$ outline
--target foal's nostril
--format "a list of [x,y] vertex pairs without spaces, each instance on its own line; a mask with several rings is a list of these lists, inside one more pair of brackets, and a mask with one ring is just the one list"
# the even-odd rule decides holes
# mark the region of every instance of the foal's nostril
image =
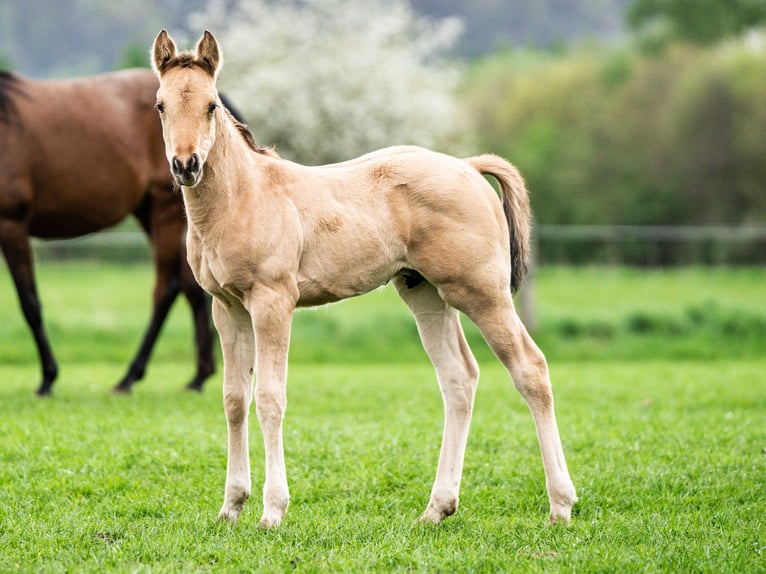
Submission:
[[183,162],[176,156],[175,156],[172,161],[172,169],[175,174],[180,174],[182,173],[184,169]]
[[188,170],[191,172],[197,172],[199,169],[199,156],[195,153],[193,153],[190,158],[188,164]]

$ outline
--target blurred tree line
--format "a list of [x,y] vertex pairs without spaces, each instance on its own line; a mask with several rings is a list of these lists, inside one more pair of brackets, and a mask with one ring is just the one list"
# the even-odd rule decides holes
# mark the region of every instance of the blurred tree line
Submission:
[[[748,27],[766,21],[766,2],[706,0],[712,18],[721,6],[733,12],[726,19],[703,22],[696,3],[685,0],[636,0],[628,16],[636,31],[635,43],[619,47],[588,46],[558,54],[511,51],[490,55],[472,66],[463,94],[475,126],[475,148],[502,153],[518,166],[527,179],[538,223],[594,225],[766,225],[766,33]],[[692,259],[755,262],[766,262],[766,245],[762,242],[713,246],[624,244],[618,247],[585,242],[568,245],[544,245],[542,250],[548,259],[587,260],[609,253],[610,258],[641,263],[667,263]]]
[[674,44],[658,56],[623,50],[579,50],[561,58],[511,52],[487,58],[474,67],[464,96],[475,120],[476,146],[506,155],[519,166],[534,191],[537,217],[542,222],[568,224],[742,224],[766,222],[766,37],[752,46],[745,42],[722,45],[711,50]]
[[645,35],[653,36],[663,41],[682,40],[702,45],[714,43],[724,38],[741,34],[751,28],[766,21],[766,2],[762,0],[633,0],[627,13],[627,20],[631,28]]

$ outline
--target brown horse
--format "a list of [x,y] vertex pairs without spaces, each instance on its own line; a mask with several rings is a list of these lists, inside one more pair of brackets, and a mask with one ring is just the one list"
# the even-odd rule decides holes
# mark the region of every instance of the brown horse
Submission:
[[[577,496],[567,470],[556,422],[546,360],[515,313],[511,294],[523,277],[530,236],[528,194],[518,170],[497,156],[485,155],[463,160],[411,146],[387,148],[338,165],[309,167],[286,161],[255,145],[251,134],[222,107],[215,83],[221,60],[219,45],[207,31],[193,52],[178,53],[174,41],[162,30],[153,46],[153,65],[161,81],[157,97],[170,169],[181,186],[188,218],[187,250],[191,267],[202,286],[214,296],[213,317],[220,336],[224,362],[224,405],[228,428],[228,458],[225,496],[219,518],[236,521],[251,491],[247,425],[255,372],[255,406],[263,433],[266,461],[261,527],[278,526],[289,502],[281,427],[286,406],[287,359],[292,316],[297,306],[319,305],[358,295],[391,281],[415,317],[424,348],[434,364],[444,400],[445,420],[442,445],[431,499],[420,521],[437,523],[456,511],[464,457],[479,370],[465,340],[459,319],[459,310],[472,319],[505,367],[533,414],[542,455],[552,522],[569,520]],[[482,175],[491,174],[499,181],[503,202]]]
[[23,313],[33,333],[42,365],[42,379],[37,394],[48,395],[59,370],[44,329],[35,282],[29,237],[72,238],[113,226],[132,213],[150,239],[156,275],[151,319],[135,358],[114,390],[125,393],[144,375],[149,356],[173,301],[181,291],[187,297],[193,312],[197,355],[196,373],[187,387],[199,390],[214,370],[212,343],[207,297],[195,281],[187,263],[183,237],[186,226],[181,197],[174,189],[164,158],[161,127],[153,108],[158,81],[150,70],[132,70],[73,80],[36,81],[6,72],[0,75],[0,244],[15,284]]

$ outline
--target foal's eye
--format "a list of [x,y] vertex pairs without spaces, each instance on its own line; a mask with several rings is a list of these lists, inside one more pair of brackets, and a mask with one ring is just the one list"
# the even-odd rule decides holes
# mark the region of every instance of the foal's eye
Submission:
[[214,113],[218,106],[217,107],[217,103],[213,102],[214,103],[210,103],[208,107],[208,114],[211,115]]
[[162,103],[158,102],[155,106],[155,107],[161,115],[164,111],[164,106]]

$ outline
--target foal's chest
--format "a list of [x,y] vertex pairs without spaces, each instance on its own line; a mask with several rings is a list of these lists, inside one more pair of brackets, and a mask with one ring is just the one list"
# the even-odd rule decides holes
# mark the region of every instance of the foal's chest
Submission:
[[224,259],[217,250],[206,246],[198,241],[188,243],[188,248],[190,264],[197,280],[204,290],[213,296],[228,302],[233,298],[241,301],[244,294],[252,283],[252,279],[248,278],[247,265],[232,265],[226,262],[231,257]]

